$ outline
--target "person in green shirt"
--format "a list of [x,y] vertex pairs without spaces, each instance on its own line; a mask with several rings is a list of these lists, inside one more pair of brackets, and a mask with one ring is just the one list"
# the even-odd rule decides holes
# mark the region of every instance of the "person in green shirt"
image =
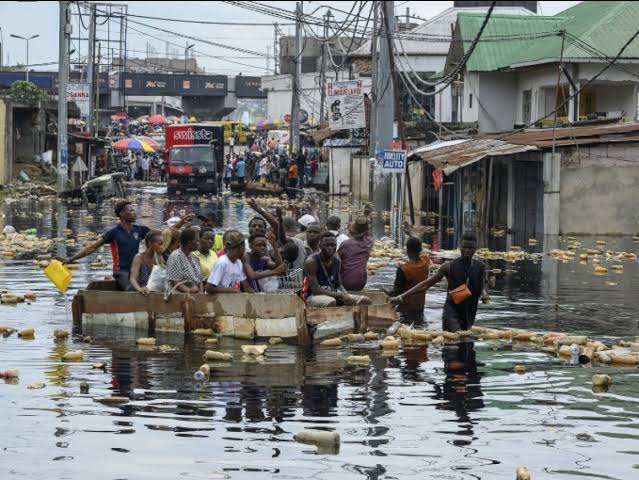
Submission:
[[203,280],[206,280],[209,276],[213,266],[218,259],[217,255],[213,247],[215,238],[216,236],[214,231],[209,229],[210,230],[202,230],[199,249],[192,254],[199,260]]

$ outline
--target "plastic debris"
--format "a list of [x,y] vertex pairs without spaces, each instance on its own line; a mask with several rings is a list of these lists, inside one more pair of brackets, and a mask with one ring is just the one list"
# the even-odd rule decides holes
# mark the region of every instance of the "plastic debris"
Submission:
[[283,343],[283,339],[279,337],[273,337],[269,338],[269,344],[271,345],[275,345]]
[[190,332],[190,333],[194,335],[205,336],[212,336],[214,333],[212,329],[208,329],[200,328],[199,329],[195,329]]
[[144,337],[142,338],[138,338],[136,342],[138,345],[149,346],[155,346],[156,342],[156,339],[151,337]]
[[342,346],[342,342],[340,338],[331,338],[333,339],[328,339],[321,342],[320,345],[325,347],[329,347],[338,348]]
[[29,384],[27,387],[27,389],[33,390],[34,389],[42,389],[46,387],[46,384],[42,382],[36,382]]
[[369,355],[364,355],[362,356],[349,356],[347,359],[347,363],[354,364],[356,364],[369,365],[371,360]]
[[244,354],[247,355],[252,355],[257,356],[264,355],[264,354],[268,347],[267,345],[242,345],[241,348]]
[[222,361],[230,361],[232,360],[232,356],[230,353],[226,353],[217,351],[207,350],[204,355],[205,360]]
[[35,330],[32,328],[28,328],[18,332],[18,337],[25,339],[33,339],[34,337]]
[[77,350],[75,351],[71,351],[64,354],[63,359],[65,361],[79,361],[83,360],[84,352],[81,350]]
[[116,396],[112,396],[108,397],[97,397],[93,399],[96,402],[107,405],[121,405],[129,403],[130,399],[126,397]]
[[530,474],[528,470],[525,466],[521,465],[516,467],[516,480],[531,480],[531,478]]

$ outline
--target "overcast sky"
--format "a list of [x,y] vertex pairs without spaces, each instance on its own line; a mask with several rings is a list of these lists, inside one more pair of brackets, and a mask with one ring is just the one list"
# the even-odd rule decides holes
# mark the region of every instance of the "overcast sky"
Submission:
[[[245,74],[265,74],[266,59],[250,53],[238,52],[197,41],[186,40],[174,33],[186,34],[205,40],[266,54],[268,45],[272,50],[274,37],[273,26],[244,26],[188,24],[154,20],[131,19],[168,30],[173,33],[166,33],[130,23],[128,32],[127,49],[129,57],[145,57],[147,48],[154,49],[161,54],[165,53],[168,44],[183,59],[185,43],[195,43],[194,51],[200,65],[204,66],[207,72],[234,75],[241,71]],[[25,41],[11,38],[10,34],[29,36],[39,33],[39,37],[30,42],[30,64],[57,62],[58,48],[58,2],[2,2],[0,4],[0,25],[3,41],[3,64],[8,65],[24,64],[26,59]],[[128,2],[128,13],[170,18],[228,22],[272,22],[278,19],[219,2],[154,2]],[[396,3],[396,15],[405,15],[406,7],[410,7],[410,13],[424,18],[431,18],[454,4],[449,1],[434,1],[424,2],[402,1]],[[538,1],[543,15],[554,15],[579,2],[573,1]],[[308,14],[323,4],[349,11],[353,2],[329,2],[305,1],[304,12]],[[296,3],[290,1],[264,2],[293,12]],[[73,44],[71,48],[76,50],[72,59],[86,56],[85,47]],[[58,70],[56,65],[33,67],[38,70]],[[294,26],[282,26],[284,33],[294,33]],[[344,19],[345,14],[333,12],[337,20]],[[315,15],[320,17],[326,9],[320,8]],[[76,22],[73,35],[77,37],[78,27]],[[220,56],[225,58],[213,59],[206,55]],[[235,64],[231,61],[240,62],[249,66]],[[72,12],[78,12],[74,4]],[[368,8],[362,13],[367,16]]]

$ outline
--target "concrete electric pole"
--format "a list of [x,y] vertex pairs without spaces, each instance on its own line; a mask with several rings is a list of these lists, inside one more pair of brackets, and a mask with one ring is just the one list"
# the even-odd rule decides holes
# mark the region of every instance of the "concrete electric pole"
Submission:
[[328,47],[330,48],[328,41],[329,24],[331,13],[329,9],[324,16],[323,36],[323,40],[321,52],[322,54],[321,58],[320,79],[320,127],[325,118],[326,87],[326,70],[327,66],[326,63]]
[[91,3],[89,7],[90,11],[89,21],[88,44],[87,75],[87,80],[89,84],[89,113],[87,121],[87,131],[93,136],[98,129],[94,127],[95,107],[95,103],[96,91],[99,90],[99,81],[96,74],[95,63],[96,26],[96,5]]
[[295,57],[292,90],[292,103],[290,123],[290,137],[289,142],[290,148],[290,152],[292,156],[298,153],[300,145],[300,120],[299,116],[300,104],[302,54],[302,28],[303,2],[297,2],[296,15]]
[[[386,1],[380,3],[382,18],[379,45],[379,59],[377,67],[376,97],[375,108],[375,142],[383,149],[390,149],[393,141],[393,130],[395,109],[394,94],[394,88],[391,70],[391,58],[392,52],[389,47],[392,41],[395,26],[394,1]],[[373,203],[377,210],[389,210],[391,203],[391,181],[392,175],[379,172],[375,177]],[[390,43],[388,38],[390,35]]]
[[68,38],[71,33],[71,27],[68,21],[68,1],[59,1],[59,40],[58,109],[58,136],[57,147],[58,155],[57,159],[58,175],[58,195],[66,191],[68,180],[68,150],[67,127],[67,103],[66,94],[69,77]]

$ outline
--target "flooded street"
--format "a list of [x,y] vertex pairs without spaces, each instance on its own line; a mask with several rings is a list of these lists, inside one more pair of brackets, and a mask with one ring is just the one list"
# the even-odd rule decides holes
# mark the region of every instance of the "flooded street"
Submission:
[[[199,385],[193,378],[205,350],[203,338],[158,332],[158,342],[176,347],[170,352],[145,351],[135,344],[140,332],[93,327],[67,340],[53,341],[53,330],[73,327],[65,299],[30,259],[0,260],[0,288],[16,292],[37,291],[37,302],[0,306],[0,323],[18,328],[35,327],[35,340],[22,340],[14,334],[0,339],[0,370],[15,368],[21,372],[17,383],[0,381],[0,407],[5,414],[0,432],[0,471],[2,478],[131,479],[222,478],[245,479],[267,478],[474,479],[514,479],[516,465],[526,465],[535,480],[576,478],[631,479],[639,475],[639,371],[635,368],[572,365],[562,359],[510,341],[485,341],[445,347],[430,344],[404,348],[398,356],[384,356],[377,343],[355,344],[339,350],[272,345],[264,362],[243,362],[240,346],[248,341],[221,338],[221,349],[234,353],[235,362],[212,367],[210,381]],[[623,271],[594,276],[592,263],[564,262],[546,256],[508,265],[502,260],[490,261],[491,267],[515,272],[496,274],[490,304],[480,306],[477,325],[584,334],[608,344],[639,336],[639,264],[625,261]],[[84,209],[72,206],[58,211],[55,199],[19,200],[3,206],[0,228],[12,224],[18,231],[36,227],[38,236],[63,237],[67,227],[75,236],[88,231],[99,232],[115,222],[111,203]],[[156,227],[187,204],[168,201],[160,188],[133,191],[138,208],[138,223]],[[216,206],[226,227],[236,227],[245,232],[252,213],[241,200],[226,197],[219,202],[189,202],[188,209]],[[338,455],[319,453],[315,447],[294,442],[293,435],[307,427],[340,432],[341,446]],[[109,266],[100,270],[89,269],[90,258],[82,261],[67,292],[68,299],[91,280],[110,275],[110,254],[105,247],[101,254]],[[444,282],[427,294],[427,324],[440,329],[445,290]],[[369,276],[369,287],[391,286],[396,270],[390,265]],[[631,237],[607,238],[609,249],[638,253],[639,245]],[[591,380],[593,373],[608,373],[614,382],[608,393],[593,393]],[[101,405],[93,397],[126,395],[132,402],[121,406]],[[63,353],[80,348],[86,353],[82,362],[61,362]],[[347,365],[348,355],[371,355],[370,366]],[[579,238],[585,248],[594,248],[596,238]],[[31,382],[46,382],[45,389],[27,390]],[[513,373],[515,364],[526,365],[526,374]],[[76,249],[62,245],[56,254],[63,255]],[[95,362],[107,363],[105,370],[90,367]],[[345,204],[335,206],[346,221]],[[564,248],[559,239],[552,238],[553,248]],[[83,343],[83,336],[90,336],[93,343]]]

